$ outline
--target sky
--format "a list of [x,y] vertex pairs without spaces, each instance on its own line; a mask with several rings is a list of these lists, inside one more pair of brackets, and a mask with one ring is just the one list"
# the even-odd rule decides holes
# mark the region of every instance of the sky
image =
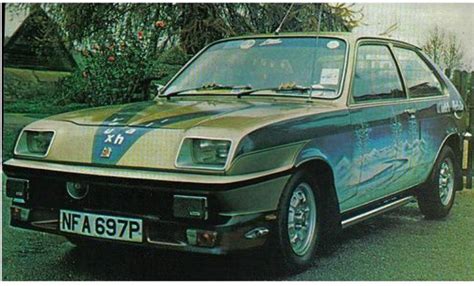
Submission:
[[16,30],[26,17],[28,13],[24,11],[20,12],[13,13],[6,9],[5,14],[5,36],[7,37],[11,37],[11,36]]
[[405,41],[420,46],[426,41],[430,32],[437,26],[445,30],[449,33],[454,33],[461,42],[463,49],[466,67],[470,70],[474,69],[474,3],[459,3],[457,4],[447,3],[363,3],[359,3],[354,6],[357,9],[363,8],[364,20],[365,25],[358,27],[353,30],[354,33],[368,35],[378,35],[384,32],[392,25],[398,23],[398,28],[391,35],[393,38]]
[[[367,35],[378,35],[386,30],[393,24],[398,23],[398,28],[390,35],[394,38],[412,43],[419,46],[423,45],[432,29],[437,25],[448,32],[456,34],[462,45],[465,59],[465,66],[470,70],[474,69],[474,3],[459,3],[455,4],[447,3],[357,3],[354,8],[358,9],[363,8],[364,20],[365,25],[355,28],[352,32]],[[6,36],[10,36],[14,32],[25,16],[23,15],[12,15],[7,12],[5,32]]]

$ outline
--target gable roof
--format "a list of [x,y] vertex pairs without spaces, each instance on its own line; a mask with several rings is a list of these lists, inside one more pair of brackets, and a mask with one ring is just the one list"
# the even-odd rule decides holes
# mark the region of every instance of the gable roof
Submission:
[[4,63],[5,67],[24,68],[42,70],[67,71],[72,71],[77,65],[71,54],[66,48],[60,35],[58,25],[41,9],[36,9],[30,13],[13,34],[3,48],[4,54]]

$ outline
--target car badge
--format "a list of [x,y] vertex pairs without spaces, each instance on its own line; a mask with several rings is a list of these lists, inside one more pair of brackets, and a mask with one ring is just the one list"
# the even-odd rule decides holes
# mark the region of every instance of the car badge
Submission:
[[103,158],[108,158],[110,157],[112,152],[112,148],[110,147],[104,147],[102,151],[100,156]]

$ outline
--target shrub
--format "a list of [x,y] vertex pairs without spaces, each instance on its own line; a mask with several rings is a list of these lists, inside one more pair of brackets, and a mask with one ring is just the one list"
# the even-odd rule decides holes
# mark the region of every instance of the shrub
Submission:
[[3,112],[8,113],[21,113],[42,114],[46,114],[48,115],[61,113],[81,109],[89,107],[87,104],[74,103],[70,103],[66,105],[60,105],[56,104],[50,100],[46,97],[41,97],[34,99],[25,99],[19,100],[12,102],[5,103],[3,107]]
[[102,45],[93,45],[91,49],[84,49],[82,53],[84,60],[83,67],[74,72],[71,76],[58,81],[58,90],[55,96],[58,103],[65,104],[73,102],[86,104],[93,106],[124,103],[146,99],[142,89],[144,81],[149,77],[158,78],[161,84],[166,83],[186,61],[188,57],[178,48],[172,48],[165,52],[159,57],[155,55],[154,49],[150,48],[151,42],[147,41],[145,32],[138,32],[137,36],[127,41],[118,41],[111,40]]

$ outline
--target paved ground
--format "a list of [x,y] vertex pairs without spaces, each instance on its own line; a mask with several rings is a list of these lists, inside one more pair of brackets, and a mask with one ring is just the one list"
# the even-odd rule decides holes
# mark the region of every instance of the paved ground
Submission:
[[218,257],[154,251],[138,249],[91,249],[87,251],[81,251],[74,247],[61,237],[16,229],[9,227],[9,201],[2,192],[3,207],[2,211],[3,269],[2,280],[470,280],[474,280],[474,190],[467,190],[458,193],[451,215],[440,221],[425,220],[418,210],[416,204],[412,204],[357,225],[344,231],[339,239],[321,253],[314,263],[313,267],[302,273],[287,275],[279,273],[275,270],[271,261],[267,261],[263,255],[255,254],[227,257]]

